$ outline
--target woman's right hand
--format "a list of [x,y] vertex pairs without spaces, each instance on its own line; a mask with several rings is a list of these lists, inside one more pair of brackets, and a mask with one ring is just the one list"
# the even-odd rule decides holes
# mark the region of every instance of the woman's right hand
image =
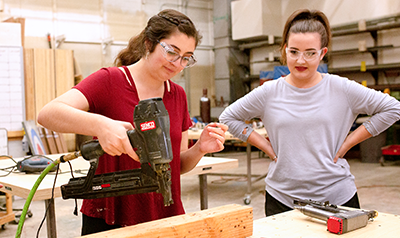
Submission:
[[112,156],[118,156],[122,154],[126,154],[136,161],[140,162],[139,156],[135,153],[127,135],[127,131],[134,129],[131,123],[122,121],[113,120],[109,118],[104,118],[98,130],[97,137],[101,146],[106,153]]

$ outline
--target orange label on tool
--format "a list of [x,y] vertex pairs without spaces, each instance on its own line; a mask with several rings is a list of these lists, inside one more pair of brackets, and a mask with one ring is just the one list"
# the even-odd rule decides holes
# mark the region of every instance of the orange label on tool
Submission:
[[150,122],[145,122],[140,124],[141,130],[144,131],[149,130],[157,128],[156,127],[155,121],[148,121]]

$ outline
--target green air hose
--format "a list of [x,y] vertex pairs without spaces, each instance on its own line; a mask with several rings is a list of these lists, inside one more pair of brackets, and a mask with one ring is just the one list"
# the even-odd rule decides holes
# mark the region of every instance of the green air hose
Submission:
[[18,225],[17,232],[15,238],[20,238],[22,231],[22,230],[26,216],[28,210],[35,193],[36,193],[37,189],[44,178],[48,173],[50,171],[57,165],[61,162],[66,162],[66,161],[74,159],[80,156],[80,152],[75,152],[64,156],[62,156],[46,167],[44,171],[42,172],[32,188],[26,200]]

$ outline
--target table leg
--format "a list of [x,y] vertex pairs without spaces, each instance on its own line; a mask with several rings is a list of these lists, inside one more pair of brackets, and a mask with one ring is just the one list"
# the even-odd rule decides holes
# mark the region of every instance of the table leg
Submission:
[[252,187],[252,182],[251,165],[251,147],[250,143],[247,143],[246,152],[247,152],[247,156],[246,160],[247,164],[247,191],[244,199],[244,203],[247,205],[250,204],[251,199]]
[[208,199],[207,182],[207,174],[203,174],[199,175],[200,193],[200,202],[201,210],[207,209],[208,207]]
[[57,237],[56,224],[55,208],[54,199],[46,199],[45,202],[45,206],[46,210],[48,207],[46,220],[47,228],[47,237],[50,238],[55,238]]

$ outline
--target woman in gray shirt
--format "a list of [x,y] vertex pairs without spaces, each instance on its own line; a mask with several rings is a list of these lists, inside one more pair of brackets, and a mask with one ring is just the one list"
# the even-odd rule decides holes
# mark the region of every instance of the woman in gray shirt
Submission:
[[[281,48],[282,61],[287,64],[290,74],[275,80],[266,82],[226,108],[219,118],[221,122],[227,124],[231,133],[241,139],[259,148],[275,161],[270,164],[266,180],[266,194],[265,211],[267,216],[293,209],[293,199],[309,199],[357,208],[360,208],[355,182],[348,163],[343,157],[350,148],[372,136],[378,135],[400,119],[400,103],[393,97],[363,86],[349,79],[330,74],[320,74],[317,70],[318,65],[327,52],[331,37],[329,22],[323,12],[303,9],[295,12],[288,18],[284,29]],[[260,117],[265,126],[269,140],[260,135],[243,121]],[[372,117],[349,135],[350,129],[358,114],[368,114]]]

